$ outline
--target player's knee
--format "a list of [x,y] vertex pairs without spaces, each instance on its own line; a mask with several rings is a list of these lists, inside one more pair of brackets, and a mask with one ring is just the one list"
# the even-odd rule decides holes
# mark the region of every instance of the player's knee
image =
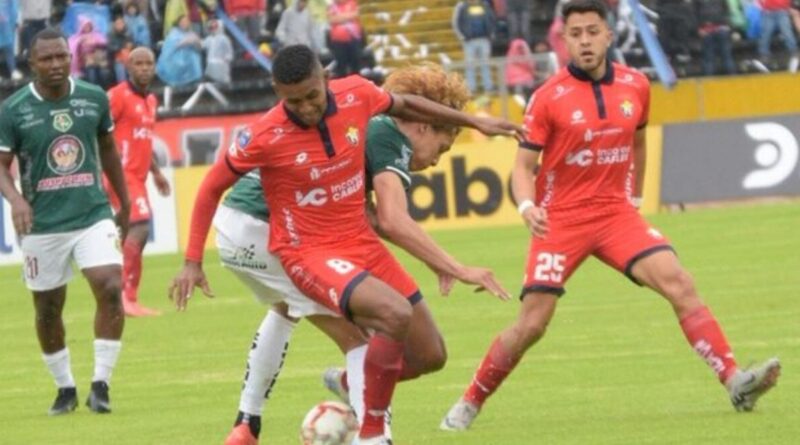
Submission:
[[119,279],[115,278],[110,278],[103,281],[103,282],[99,287],[99,295],[97,295],[97,300],[102,305],[114,309],[118,308],[121,310],[122,306],[121,297],[121,284]]
[[445,345],[441,338],[440,338],[438,342],[435,342],[435,346],[436,345],[428,356],[428,360],[426,362],[425,373],[429,373],[434,372],[441,370],[445,366],[447,359],[447,353]]
[[545,335],[547,328],[547,322],[537,318],[529,318],[518,324],[517,334],[522,342],[525,349],[539,340]]
[[58,304],[53,303],[49,304],[48,303],[37,305],[36,309],[36,316],[38,324],[50,325],[59,321],[61,317],[61,309]]
[[673,301],[686,301],[696,298],[696,292],[693,278],[688,272],[681,268],[678,268],[674,270],[667,272],[663,278],[663,288],[668,298]]
[[407,334],[411,319],[412,313],[412,307],[407,300],[397,298],[379,309],[379,316],[383,330],[388,335],[397,339],[404,338]]

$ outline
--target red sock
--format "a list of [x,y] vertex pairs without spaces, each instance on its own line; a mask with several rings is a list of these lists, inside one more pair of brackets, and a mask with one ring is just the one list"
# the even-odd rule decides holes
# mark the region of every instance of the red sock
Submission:
[[138,298],[138,289],[141,277],[142,263],[142,251],[144,246],[131,238],[127,238],[124,243],[123,248],[123,298],[130,302],[137,302]]
[[706,362],[718,376],[720,382],[724,383],[737,370],[737,365],[730,347],[719,325],[713,315],[707,307],[703,306],[695,310],[680,320],[681,327],[688,341],[693,348]]
[[360,437],[367,438],[383,435],[384,429],[384,413],[390,404],[394,389],[401,370],[404,347],[404,343],[383,336],[379,334],[373,336],[369,341],[365,359],[364,370],[365,385],[364,394],[365,411],[363,423],[360,432]]
[[488,397],[492,395],[519,362],[519,358],[514,358],[506,351],[501,342],[498,336],[492,344],[484,359],[481,363],[470,385],[463,396],[465,400],[480,407]]

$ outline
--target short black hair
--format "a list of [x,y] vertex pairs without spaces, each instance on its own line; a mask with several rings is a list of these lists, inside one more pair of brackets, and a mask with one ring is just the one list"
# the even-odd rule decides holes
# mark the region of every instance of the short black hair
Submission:
[[282,84],[297,84],[309,78],[319,69],[321,69],[321,65],[317,56],[307,45],[297,44],[284,47],[283,49],[279,50],[273,61],[272,74],[275,81]]
[[593,12],[599,15],[601,19],[606,20],[608,15],[607,8],[604,2],[600,0],[572,0],[563,5],[562,12],[563,19],[565,22],[570,15],[576,13],[589,13]]
[[52,27],[48,27],[36,33],[32,39],[29,48],[31,52],[39,40],[45,40],[64,39],[65,42],[67,42],[67,38],[59,29]]

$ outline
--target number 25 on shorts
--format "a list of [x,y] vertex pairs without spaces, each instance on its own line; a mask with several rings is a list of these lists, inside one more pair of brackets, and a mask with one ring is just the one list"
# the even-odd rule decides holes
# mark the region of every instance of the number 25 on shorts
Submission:
[[566,259],[566,255],[543,252],[538,254],[534,274],[534,279],[537,281],[541,281],[557,283],[561,283],[563,279],[564,265]]

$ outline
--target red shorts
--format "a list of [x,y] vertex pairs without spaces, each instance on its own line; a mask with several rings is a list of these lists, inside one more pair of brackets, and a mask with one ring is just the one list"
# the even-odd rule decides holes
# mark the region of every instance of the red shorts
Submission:
[[[130,217],[130,224],[146,222],[151,219],[151,209],[145,183],[138,180],[128,179],[126,176],[126,182],[129,198],[131,204]],[[104,181],[110,202],[115,212],[119,209],[119,200],[105,176]]]
[[529,292],[547,292],[560,296],[565,292],[564,285],[573,273],[589,255],[593,255],[615,269],[627,275],[631,280],[636,281],[629,272],[636,261],[658,251],[667,249],[672,250],[668,240],[655,229],[651,227],[632,205],[616,206],[613,212],[581,217],[579,222],[572,219],[558,219],[550,215],[549,232],[545,238],[534,237],[531,242],[526,266],[522,296]]
[[348,305],[353,289],[369,275],[381,280],[414,304],[421,300],[422,296],[416,283],[374,233],[370,231],[340,245],[331,248],[295,251],[288,249],[277,253],[288,276],[305,296],[351,319]]

